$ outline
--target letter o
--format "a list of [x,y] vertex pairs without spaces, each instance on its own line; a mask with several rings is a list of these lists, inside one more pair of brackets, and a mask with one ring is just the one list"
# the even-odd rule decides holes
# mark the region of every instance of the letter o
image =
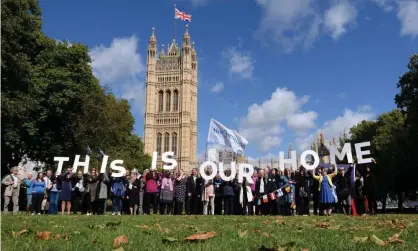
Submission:
[[[319,158],[318,154],[314,151],[310,150],[305,150],[301,155],[300,160],[303,167],[308,170],[313,170],[318,166],[320,161]],[[314,159],[314,164],[312,165],[307,164],[306,162],[306,158],[308,155],[312,155]]]
[[[201,177],[206,180],[210,180],[214,178],[216,176],[217,172],[217,167],[215,163],[211,161],[204,161],[206,162],[202,163],[199,169]],[[210,166],[212,169],[212,174],[208,176],[205,174],[205,170],[204,169],[208,166]]]

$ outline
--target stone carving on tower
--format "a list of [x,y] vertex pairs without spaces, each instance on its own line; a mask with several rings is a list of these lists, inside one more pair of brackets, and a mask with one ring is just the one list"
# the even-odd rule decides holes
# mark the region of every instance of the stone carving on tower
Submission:
[[197,139],[197,92],[198,66],[196,50],[188,32],[188,27],[187,25],[183,36],[181,49],[173,38],[171,45],[167,46],[166,52],[163,45],[160,53],[157,52],[157,44],[154,27],[148,44],[146,82],[146,106],[144,120],[144,149],[145,153],[151,154],[155,151],[158,152],[158,156],[157,167],[162,167],[161,157],[164,152],[173,152],[178,163],[178,168],[187,171],[196,165]]
[[330,156],[329,149],[326,147],[329,146],[329,142],[326,143],[324,137],[322,130],[319,135],[317,144],[318,154],[320,158],[320,162],[323,163],[329,163],[329,154]]
[[314,139],[314,140],[311,145],[311,150],[317,152],[320,158],[320,162],[323,163],[330,163],[329,152],[329,147],[334,145],[337,149],[341,150],[341,149],[348,140],[348,134],[347,136],[345,129],[343,136],[340,132],[340,135],[338,139],[338,142],[335,136],[330,140],[326,140],[322,131],[320,133],[317,139]]

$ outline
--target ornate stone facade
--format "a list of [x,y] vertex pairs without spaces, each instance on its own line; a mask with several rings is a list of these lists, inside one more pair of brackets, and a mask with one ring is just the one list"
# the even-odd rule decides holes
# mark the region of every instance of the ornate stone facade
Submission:
[[312,142],[311,149],[312,150],[320,154],[320,163],[324,163],[328,164],[330,163],[330,159],[329,154],[324,156],[321,156],[321,151],[325,150],[320,148],[326,147],[327,149],[331,146],[335,146],[335,147],[339,148],[343,147],[344,143],[346,142],[348,137],[347,136],[346,132],[344,129],[344,133],[342,136],[341,133],[338,141],[338,143],[335,137],[332,138],[332,140],[326,140],[322,131],[320,133],[317,139]]
[[151,36],[149,40],[147,58],[146,85],[146,106],[144,122],[144,135],[145,153],[152,154],[156,150],[158,153],[157,167],[162,167],[161,158],[162,153],[170,151],[174,152],[179,168],[187,171],[196,166],[197,150],[197,101],[198,69],[197,54],[188,32],[188,25],[183,36],[181,49],[176,43],[175,38],[165,52],[164,45],[158,54],[157,42],[153,28]]

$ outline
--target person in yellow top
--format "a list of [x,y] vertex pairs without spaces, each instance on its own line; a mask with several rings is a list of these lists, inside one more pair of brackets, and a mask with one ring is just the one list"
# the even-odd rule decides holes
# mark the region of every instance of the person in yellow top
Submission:
[[323,210],[324,214],[330,216],[332,212],[332,205],[335,201],[334,196],[332,192],[333,186],[332,179],[336,174],[337,176],[337,170],[334,164],[330,166],[334,173],[328,174],[328,169],[324,168],[323,168],[320,176],[316,176],[314,172],[313,174],[313,178],[317,180],[318,180],[319,184],[318,188],[320,196],[319,200],[320,204],[320,210]]

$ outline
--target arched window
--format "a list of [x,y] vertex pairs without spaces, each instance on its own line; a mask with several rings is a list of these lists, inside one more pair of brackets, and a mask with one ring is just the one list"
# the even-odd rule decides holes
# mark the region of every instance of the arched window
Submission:
[[162,153],[162,135],[161,133],[157,133],[157,151],[160,156]]
[[171,109],[171,93],[172,92],[168,91],[166,93],[166,110],[168,113]]
[[165,133],[164,144],[164,152],[168,152],[169,150],[169,143],[170,137],[169,133]]
[[174,94],[173,97],[174,95],[173,105],[173,109],[174,111],[178,111],[178,109],[179,95],[178,90],[174,90]]
[[163,111],[163,91],[160,91],[158,94],[158,111],[161,112]]
[[175,133],[172,133],[172,152],[174,152],[175,157],[177,154],[177,133],[173,132]]

